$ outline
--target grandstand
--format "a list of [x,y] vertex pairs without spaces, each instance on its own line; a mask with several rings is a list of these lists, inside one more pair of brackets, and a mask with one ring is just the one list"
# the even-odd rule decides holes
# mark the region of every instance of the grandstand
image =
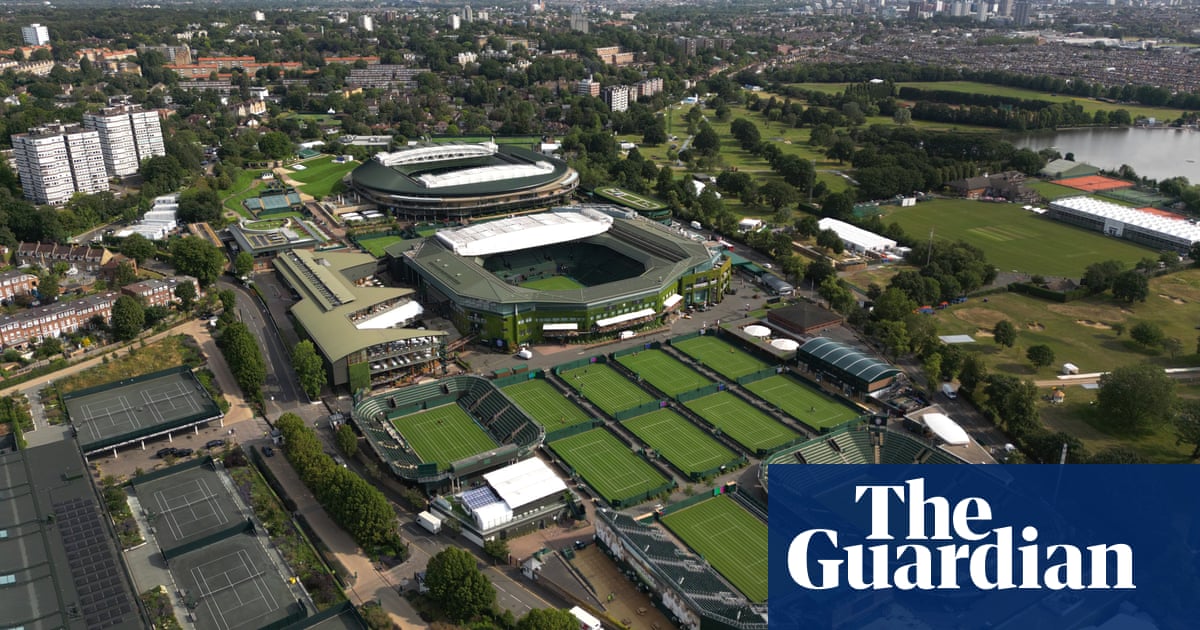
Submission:
[[432,237],[399,243],[387,249],[393,268],[418,289],[430,309],[446,314],[464,335],[475,335],[497,347],[514,347],[524,344],[573,338],[588,340],[610,338],[625,330],[658,325],[687,304],[721,302],[730,279],[731,266],[720,250],[689,239],[673,229],[611,206],[575,206],[440,231]]
[[645,524],[627,516],[609,510],[597,510],[596,536],[618,559],[631,565],[648,582],[651,589],[660,595],[662,603],[676,618],[680,626],[691,629],[715,627],[739,630],[767,630],[767,610],[765,604],[753,604],[700,557],[685,550],[671,540],[670,536],[657,525]]
[[[351,417],[372,448],[398,478],[422,484],[428,489],[439,488],[457,479],[524,458],[540,445],[544,438],[544,429],[527,415],[502,392],[485,379],[473,376],[454,376],[363,399],[354,406]],[[433,412],[457,415],[461,411],[495,445],[451,461],[438,461],[434,458],[440,453],[463,454],[448,447],[440,449],[437,438],[432,439],[426,434],[407,436],[394,426],[395,420],[447,406],[458,406],[454,412]],[[411,432],[443,429],[446,425],[427,426],[411,422],[402,424]],[[434,443],[433,449],[424,448],[427,459],[412,446],[414,442],[421,444]]]

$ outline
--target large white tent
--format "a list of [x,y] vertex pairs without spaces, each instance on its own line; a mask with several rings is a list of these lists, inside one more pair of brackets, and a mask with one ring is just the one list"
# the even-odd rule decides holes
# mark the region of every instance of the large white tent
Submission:
[[746,334],[755,337],[768,337],[771,333],[770,329],[765,326],[754,324],[745,327],[743,330]]
[[779,350],[788,351],[795,351],[799,346],[799,342],[791,339],[782,338],[771,340],[771,345]]
[[938,413],[929,413],[922,416],[922,419],[927,427],[941,440],[946,443],[952,445],[964,445],[969,444],[970,440],[968,435],[964,429],[949,417],[944,414]]

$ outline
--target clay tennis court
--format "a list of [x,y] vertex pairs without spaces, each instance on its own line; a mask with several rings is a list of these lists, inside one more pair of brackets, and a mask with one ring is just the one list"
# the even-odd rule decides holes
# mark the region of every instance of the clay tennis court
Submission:
[[1183,221],[1187,219],[1179,214],[1157,208],[1151,207],[1138,207],[1138,211],[1158,216],[1169,219]]
[[1094,192],[1133,187],[1134,183],[1117,179],[1096,175],[1090,175],[1086,176],[1057,180],[1053,180],[1051,183],[1068,187],[1087,192]]

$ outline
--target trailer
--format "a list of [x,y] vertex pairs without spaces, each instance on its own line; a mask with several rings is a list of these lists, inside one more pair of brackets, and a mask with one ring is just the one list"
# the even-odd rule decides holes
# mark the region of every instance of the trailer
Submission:
[[417,522],[425,529],[431,533],[436,534],[440,532],[442,527],[442,521],[431,513],[427,511],[422,511],[417,516]]

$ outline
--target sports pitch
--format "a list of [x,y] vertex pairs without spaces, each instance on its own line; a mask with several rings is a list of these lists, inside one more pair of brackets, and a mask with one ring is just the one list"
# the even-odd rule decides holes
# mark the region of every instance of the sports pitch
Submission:
[[505,387],[503,391],[534,420],[550,431],[590,421],[589,417],[582,409],[565,398],[547,382],[541,379],[531,379],[526,381]]
[[673,346],[688,355],[727,378],[734,381],[738,378],[770,367],[770,365],[739,349],[711,335],[704,335],[677,342],[671,342]]
[[609,503],[635,498],[667,483],[663,476],[604,428],[597,428],[587,432],[552,442],[549,447],[576,471]]
[[585,285],[567,276],[559,276],[541,278],[520,283],[519,286],[525,288],[548,291],[556,291],[578,289],[583,289]]
[[172,558],[169,562],[172,575],[196,617],[194,625],[198,630],[249,630],[270,626],[301,613],[297,608],[296,598],[273,563],[268,559],[257,536],[248,533],[233,536]]
[[746,384],[745,387],[759,397],[777,407],[808,426],[818,430],[837,426],[855,418],[859,415],[856,411],[832,399],[821,392],[794,379],[781,375],[777,375]]
[[203,387],[189,370],[176,368],[141,377],[111,383],[63,396],[68,417],[78,432],[81,448],[87,452],[194,423],[220,418],[221,412]]
[[775,420],[731,393],[726,391],[706,396],[686,402],[685,406],[718,428],[752,453],[769,450],[783,445],[798,437],[798,433]]
[[661,350],[650,349],[618,357],[617,361],[641,377],[662,392],[672,397],[680,393],[691,391],[712,384],[709,380]]
[[217,473],[207,467],[191,467],[169,475],[140,483],[135,479],[135,490],[141,506],[148,516],[148,520],[154,527],[159,546],[166,552],[245,521],[236,504],[223,485]]
[[598,363],[562,372],[560,378],[609,415],[647,403],[654,400],[648,393],[638,387],[612,368],[602,363]]
[[963,240],[984,250],[988,260],[1002,271],[1016,270],[1024,273],[1079,278],[1088,264],[1102,260],[1119,260],[1130,266],[1145,257],[1156,255],[1154,251],[1128,242],[1069,225],[1023,210],[1020,205],[966,200],[938,200],[920,202],[917,206],[894,209],[884,221],[896,221],[911,237],[927,239],[932,229],[935,238],[952,241]]
[[496,442],[458,405],[454,403],[396,418],[393,422],[394,426],[423,461],[427,463],[437,462],[440,471],[447,469],[451,463],[496,447]]
[[595,189],[595,194],[604,199],[641,211],[649,211],[661,209],[665,207],[663,203],[637,194],[632,192],[615,187],[604,187]]
[[706,560],[750,600],[757,603],[767,601],[768,591],[767,569],[768,553],[768,534],[767,525],[727,497],[720,496],[665,515],[661,521],[691,548]]
[[732,463],[736,458],[735,454],[683,417],[667,408],[625,420],[622,424],[676,467],[687,474],[702,473]]

